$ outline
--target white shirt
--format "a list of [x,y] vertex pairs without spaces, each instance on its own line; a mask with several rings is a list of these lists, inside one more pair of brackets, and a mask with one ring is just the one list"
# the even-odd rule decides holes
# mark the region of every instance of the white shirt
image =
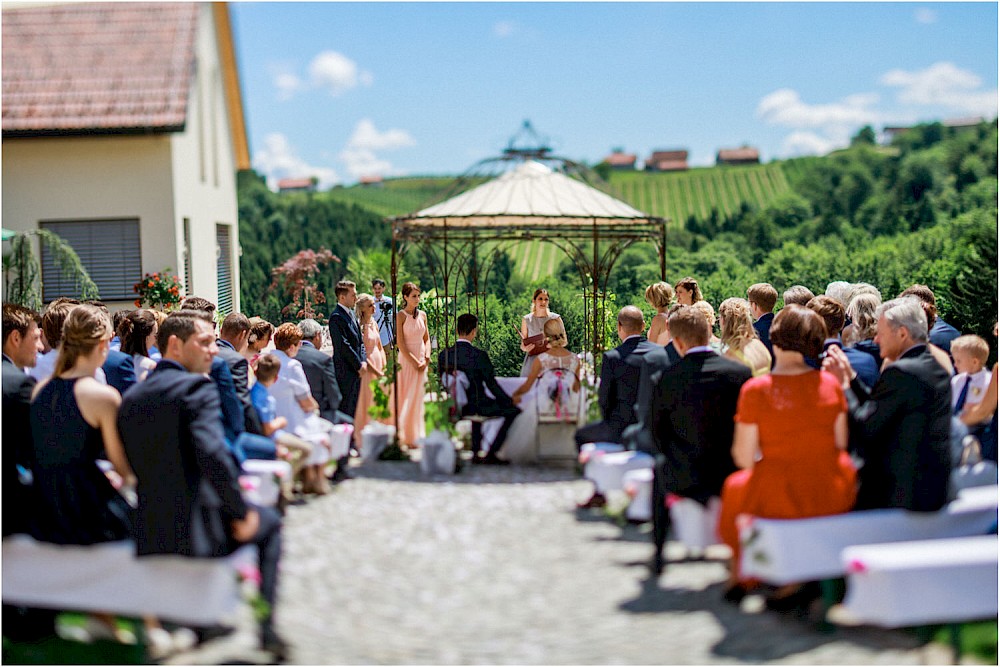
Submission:
[[[984,369],[972,375],[964,406],[967,407],[973,405],[979,404],[983,399],[991,378],[991,372]],[[951,382],[952,394],[951,403],[953,410],[957,402],[961,391],[966,382],[966,378],[970,378],[970,374],[966,373],[960,373],[951,378]]]
[[50,351],[43,354],[38,354],[36,358],[36,363],[34,367],[26,369],[27,374],[34,378],[40,383],[51,377],[54,372],[54,368],[58,353],[58,349],[52,348]]
[[305,422],[306,416],[299,403],[299,399],[311,396],[309,385],[300,362],[290,357],[282,351],[276,350],[271,353],[280,360],[281,365],[276,382],[268,390],[269,394],[275,399],[275,409],[276,415],[285,417],[288,421],[287,430],[292,432]]

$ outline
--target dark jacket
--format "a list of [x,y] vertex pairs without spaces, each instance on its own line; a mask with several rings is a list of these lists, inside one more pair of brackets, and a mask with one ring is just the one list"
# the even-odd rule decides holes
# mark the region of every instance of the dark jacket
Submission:
[[241,354],[235,348],[231,343],[223,339],[216,340],[218,351],[217,358],[221,358],[229,368],[236,396],[242,406],[244,430],[256,434],[263,434],[263,429],[259,416],[254,408],[250,396],[249,377],[249,361]]
[[[652,438],[650,417],[654,390],[661,380],[664,370],[681,358],[676,352],[672,341],[665,347],[656,346],[654,350],[643,355],[641,359],[640,374],[637,395],[634,408],[636,423],[626,428],[622,435],[622,442],[630,449],[644,452],[655,456],[656,450]],[[673,349],[675,358],[671,358],[670,353]]]
[[137,490],[139,501],[136,537],[138,554],[174,554],[203,557],[228,555],[239,545],[231,537],[231,520],[245,518],[248,509],[242,497],[235,460],[224,443],[220,415],[219,393],[211,380],[203,375],[188,372],[178,363],[164,358],[145,380],[126,392],[119,412],[118,425],[128,459],[138,479]]
[[245,429],[245,420],[243,406],[238,397],[233,377],[226,362],[221,357],[217,356],[213,358],[209,376],[214,383],[218,392],[220,407],[219,415],[223,428],[224,435],[231,445],[235,443],[236,439]]
[[20,483],[17,465],[30,469],[32,464],[32,441],[29,412],[32,391],[37,381],[15,365],[5,354],[2,359],[2,445],[3,449],[2,464],[2,531],[4,536],[21,532],[27,532],[29,528],[29,514],[32,504],[28,499],[30,490]]
[[354,319],[339,304],[334,307],[329,319],[329,326],[333,348],[334,371],[341,395],[340,411],[354,416],[360,391],[360,366],[367,358],[360,330]]
[[659,384],[654,390],[651,417],[652,434],[655,446],[665,460],[662,467],[667,491],[705,503],[710,497],[719,495],[725,478],[737,469],[731,455],[736,407],[741,387],[752,375],[751,370],[745,365],[710,352],[691,352],[663,371]]
[[[852,347],[843,347],[842,341],[838,338],[832,338],[824,341],[824,351],[831,346],[835,345],[841,348],[859,379],[868,387],[873,387],[879,376],[880,369],[872,355]],[[821,368],[821,363],[814,365],[817,369]],[[812,360],[807,359],[807,363]]]
[[115,350],[109,350],[106,360],[102,367],[108,384],[118,390],[120,394],[124,394],[127,390],[137,382],[134,366],[134,361],[131,355]]
[[341,404],[342,396],[337,380],[334,361],[332,357],[319,350],[309,341],[303,341],[302,345],[295,358],[301,363],[313,397],[319,405],[320,416],[335,424],[344,418],[338,415],[338,409]]
[[767,348],[769,353],[771,353],[773,362],[773,350],[769,331],[775,317],[774,313],[766,313],[753,323],[753,327],[761,341]]
[[937,317],[934,324],[929,331],[929,342],[951,354],[951,342],[962,334],[956,328],[939,317]]
[[851,447],[865,462],[859,473],[860,487],[856,508],[863,509],[898,507],[916,511],[936,511],[946,503],[948,482],[951,468],[949,438],[951,418],[949,374],[931,355],[926,345],[919,345],[910,349],[885,369],[871,390],[855,380],[846,394],[849,406]]
[[[494,413],[493,407],[498,405],[508,407],[514,405],[511,399],[497,383],[494,368],[488,354],[470,343],[456,341],[456,344],[440,352],[438,356],[438,371],[442,374],[450,373],[456,370],[461,371],[467,376],[470,385],[466,393],[468,402],[462,411],[462,415],[490,415]],[[495,398],[491,398],[486,392],[488,388]]]
[[639,394],[641,370],[646,355],[665,356],[664,348],[649,342],[643,335],[626,340],[603,355],[598,396],[598,401],[604,421],[619,440],[625,428],[637,422],[635,406]]

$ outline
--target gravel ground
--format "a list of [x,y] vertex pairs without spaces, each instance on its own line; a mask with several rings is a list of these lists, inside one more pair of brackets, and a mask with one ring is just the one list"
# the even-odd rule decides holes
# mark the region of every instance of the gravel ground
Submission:
[[[646,566],[652,551],[647,526],[617,525],[596,511],[577,511],[574,504],[589,496],[590,486],[571,471],[535,468],[477,466],[452,477],[424,477],[415,463],[380,462],[354,469],[355,478],[339,485],[331,495],[288,508],[277,627],[292,646],[290,662],[297,664],[678,664],[733,663],[836,664],[931,664],[947,661],[947,652],[939,646],[923,646],[912,633],[868,628],[840,628],[825,634],[806,623],[763,610],[760,597],[749,597],[740,609],[720,601],[726,569],[716,553],[706,560],[671,563],[661,578],[653,579]],[[265,662],[268,656],[255,650],[251,619],[244,613],[234,633],[171,659],[174,664],[247,664]],[[667,555],[682,560],[684,548],[670,543]]]

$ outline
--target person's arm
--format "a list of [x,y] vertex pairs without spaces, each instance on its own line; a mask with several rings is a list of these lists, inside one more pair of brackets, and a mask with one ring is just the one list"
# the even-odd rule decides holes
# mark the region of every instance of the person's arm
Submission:
[[542,368],[540,359],[537,358],[533,361],[529,375],[518,389],[517,388],[511,397],[514,404],[519,404],[522,395],[530,389],[540,374]]
[[848,446],[849,432],[847,412],[846,411],[839,414],[835,419],[834,428],[835,441],[836,447],[840,450],[846,451]]
[[520,327],[521,337],[520,347],[523,352],[527,353],[532,347],[532,346],[525,344],[524,341],[528,336],[527,321],[526,319],[522,318]]
[[269,422],[263,423],[263,435],[269,437],[279,430],[287,427],[288,423],[286,418],[282,416],[279,416]]
[[100,430],[105,452],[109,461],[113,464],[115,470],[125,483],[131,485],[135,483],[135,476],[128,461],[118,429],[117,422],[118,411],[121,403],[121,397],[115,389],[92,382],[79,381],[75,388],[75,394],[81,414],[89,425]]
[[[481,356],[483,360],[481,364],[484,383],[496,400],[502,403],[510,398],[496,380],[495,369],[487,353],[482,353]],[[439,361],[439,370],[440,368],[440,359]]]
[[429,366],[431,359],[431,351],[429,333],[429,328],[426,313],[422,312],[421,311],[420,316],[423,320],[424,325],[423,344],[424,357],[421,362],[419,369],[422,370]]
[[991,379],[983,398],[981,402],[973,405],[967,406],[960,415],[960,419],[963,424],[971,426],[976,425],[991,417],[998,407],[998,365],[994,364]]
[[222,418],[226,428],[236,436],[245,430],[245,418],[242,404],[237,396],[234,382],[227,363],[217,357],[211,366],[210,375],[216,384],[221,403]]
[[741,469],[752,469],[759,447],[759,428],[757,424],[736,422],[734,432],[734,440],[731,452],[735,465]]

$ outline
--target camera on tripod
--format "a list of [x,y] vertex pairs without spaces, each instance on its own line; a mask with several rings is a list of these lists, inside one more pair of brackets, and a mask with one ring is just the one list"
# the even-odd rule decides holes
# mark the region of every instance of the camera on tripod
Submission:
[[391,313],[393,309],[393,303],[388,301],[384,301],[379,304],[380,311]]

